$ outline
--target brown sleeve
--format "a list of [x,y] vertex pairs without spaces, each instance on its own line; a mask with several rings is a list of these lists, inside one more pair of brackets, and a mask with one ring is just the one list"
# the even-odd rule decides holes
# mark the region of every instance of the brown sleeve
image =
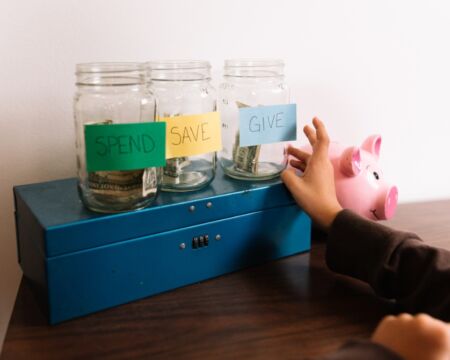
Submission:
[[360,360],[362,359],[367,360],[402,360],[403,358],[386,348],[380,345],[373,343],[369,341],[352,341],[347,343],[337,351],[320,359],[323,360]]
[[450,252],[446,250],[432,247],[427,245],[415,234],[398,231],[361,217],[348,210],[343,210],[338,214],[331,227],[328,239],[326,259],[328,267],[333,271],[360,279],[370,284],[378,296],[396,300],[403,310],[411,313],[426,312],[445,321],[450,321]]

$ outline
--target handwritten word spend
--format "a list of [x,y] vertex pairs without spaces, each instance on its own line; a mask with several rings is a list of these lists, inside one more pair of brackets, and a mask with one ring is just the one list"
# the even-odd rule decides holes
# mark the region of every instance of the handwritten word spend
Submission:
[[150,135],[146,134],[140,134],[135,136],[131,135],[107,136],[100,136],[96,137],[95,142],[97,146],[96,151],[99,156],[108,156],[114,153],[117,155],[124,155],[131,154],[135,152],[149,153],[155,150],[155,141]]
[[131,170],[140,169],[148,167],[157,167],[165,165],[165,144],[166,124],[155,122],[143,122],[141,123],[99,124],[86,125],[84,129],[85,133],[86,160],[88,172],[95,171],[104,171]]

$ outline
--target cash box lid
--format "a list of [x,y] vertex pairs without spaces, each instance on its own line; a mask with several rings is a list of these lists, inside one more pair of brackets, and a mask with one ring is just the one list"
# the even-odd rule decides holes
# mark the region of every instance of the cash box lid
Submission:
[[227,177],[219,170],[214,181],[207,187],[196,192],[180,193],[160,192],[154,204],[145,209],[115,214],[99,214],[86,209],[78,197],[77,179],[67,179],[35,184],[18,186],[14,188],[17,222],[19,223],[19,217],[23,216],[23,222],[30,221],[37,222],[40,234],[36,234],[36,241],[46,256],[50,257],[87,249],[162,232],[267,209],[292,204],[294,200],[279,179],[261,182],[237,181]]

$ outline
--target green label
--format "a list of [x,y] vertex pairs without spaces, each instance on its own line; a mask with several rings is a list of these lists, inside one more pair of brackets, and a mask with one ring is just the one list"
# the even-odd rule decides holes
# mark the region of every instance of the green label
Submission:
[[85,135],[87,172],[100,171],[132,170],[150,167],[158,167],[165,166],[165,142],[166,124],[163,122],[144,122],[140,123],[114,124],[100,124],[84,125]]

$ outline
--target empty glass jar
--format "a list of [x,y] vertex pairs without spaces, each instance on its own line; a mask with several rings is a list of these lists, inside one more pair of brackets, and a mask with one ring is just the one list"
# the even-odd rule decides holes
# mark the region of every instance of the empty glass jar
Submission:
[[285,154],[285,143],[280,142],[249,146],[240,146],[240,109],[251,107],[258,107],[272,105],[289,104],[289,91],[284,81],[284,64],[282,60],[252,60],[238,59],[236,60],[226,60],[224,68],[224,82],[219,86],[218,107],[222,122],[222,133],[223,149],[219,154],[219,161],[225,173],[234,178],[246,180],[264,180],[277,177],[287,165],[287,158]]
[[[92,210],[102,212],[118,212],[142,208],[150,204],[156,197],[160,184],[161,168],[156,167],[136,168],[124,170],[118,169],[110,170],[88,171],[86,149],[86,130],[89,125],[109,126],[119,124],[132,124],[155,121],[155,101],[145,82],[145,66],[138,63],[89,63],[76,65],[77,89],[74,100],[74,111],[76,131],[77,164],[78,172],[78,185],[81,198],[85,205]],[[101,137],[97,138],[100,151],[105,154],[114,150],[124,154],[131,151],[144,150],[149,147],[146,139],[123,137]]]
[[[210,82],[210,63],[205,61],[173,60],[167,61],[148,62],[149,72],[149,85],[156,98],[157,106],[157,117],[161,120],[175,117],[184,122],[190,121],[186,115],[199,115],[216,111],[216,93]],[[216,164],[216,152],[208,152],[192,156],[188,155],[168,158],[163,171],[162,190],[169,191],[189,191],[199,189],[209,184],[215,176]],[[184,139],[184,135],[180,134],[178,139]]]

